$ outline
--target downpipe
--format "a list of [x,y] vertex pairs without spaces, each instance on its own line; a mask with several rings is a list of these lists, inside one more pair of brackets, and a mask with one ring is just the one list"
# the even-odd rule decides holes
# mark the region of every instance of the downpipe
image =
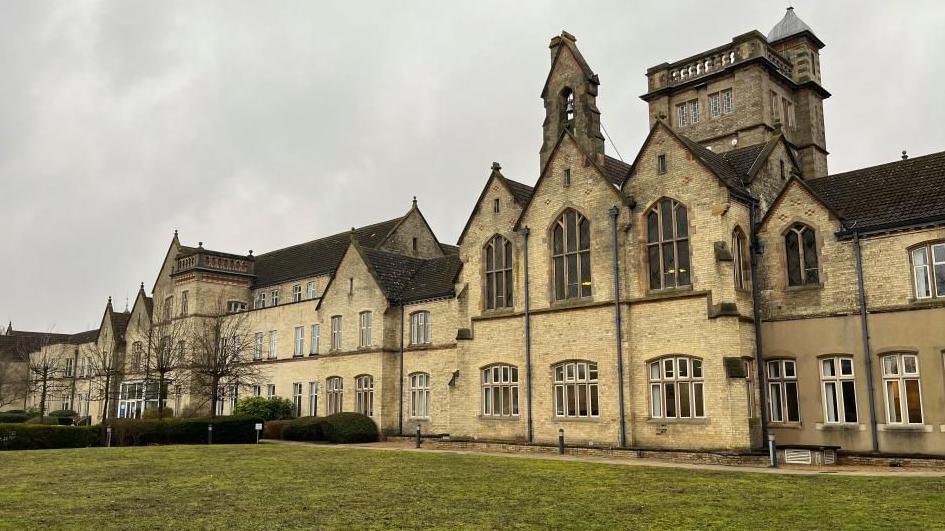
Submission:
[[609,211],[611,220],[612,236],[613,262],[614,292],[614,304],[616,347],[616,359],[618,375],[619,431],[618,443],[620,447],[626,447],[626,434],[625,411],[623,358],[622,347],[622,321],[620,301],[620,281],[619,252],[617,230],[617,225],[619,210],[617,206],[613,206]]

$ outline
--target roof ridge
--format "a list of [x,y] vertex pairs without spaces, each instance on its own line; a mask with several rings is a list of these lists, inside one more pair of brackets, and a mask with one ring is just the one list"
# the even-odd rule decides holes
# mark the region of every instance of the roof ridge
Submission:
[[[351,233],[350,229],[341,232],[299,243],[280,248],[274,249],[270,251],[256,255],[257,258],[269,255],[278,252],[306,245],[333,238],[344,237],[348,237]],[[370,224],[359,227],[355,227],[355,231],[359,231],[367,229],[403,219],[406,216],[400,216],[398,217]]]
[[816,181],[847,176],[854,173],[878,169],[884,167],[890,167],[898,165],[906,165],[927,159],[932,157],[945,155],[945,151],[930,153],[923,155],[888,162],[845,171],[840,173],[826,175],[821,177],[812,178],[806,179],[809,181]]

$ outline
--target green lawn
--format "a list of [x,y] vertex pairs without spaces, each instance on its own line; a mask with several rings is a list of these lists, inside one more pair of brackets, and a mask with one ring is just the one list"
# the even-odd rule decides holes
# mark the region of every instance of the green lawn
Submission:
[[786,528],[945,527],[945,480],[938,478],[884,478],[820,476],[788,476],[738,472],[718,472],[437,453],[420,453],[263,444],[258,446],[188,446],[0,452],[0,528],[23,529],[63,528],[249,528],[575,528]]

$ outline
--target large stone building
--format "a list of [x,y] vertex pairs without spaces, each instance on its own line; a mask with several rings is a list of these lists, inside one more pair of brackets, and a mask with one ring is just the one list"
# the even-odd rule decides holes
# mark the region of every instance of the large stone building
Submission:
[[[175,322],[197,322],[223,312],[243,322],[250,361],[264,371],[261,381],[222,383],[218,411],[229,413],[237,396],[252,394],[290,398],[301,415],[362,410],[387,433],[421,431],[458,438],[552,442],[563,428],[570,443],[647,448],[742,450],[761,447],[768,431],[784,443],[837,446],[849,451],[945,455],[945,152],[829,175],[819,54],[824,44],[790,9],[767,36],[752,30],[714,49],[647,69],[650,132],[631,164],[606,155],[596,98],[601,82],[566,31],[550,40],[551,68],[540,95],[546,111],[537,180],[532,186],[507,178],[495,162],[456,246],[440,243],[415,203],[402,217],[263,254],[234,254],[180,244],[175,233],[149,296],[143,284],[129,313],[115,312],[109,302],[99,330],[50,342],[75,360],[56,399],[98,420],[103,406],[94,399],[82,352],[110,352],[122,361],[110,414],[131,417],[157,405],[158,390],[149,354],[154,332]],[[167,403],[179,414],[210,406],[176,385],[171,373]]]

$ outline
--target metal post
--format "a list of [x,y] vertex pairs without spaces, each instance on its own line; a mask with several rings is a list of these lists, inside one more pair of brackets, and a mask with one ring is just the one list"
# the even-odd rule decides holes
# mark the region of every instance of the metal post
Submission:
[[526,441],[530,443],[533,442],[533,432],[532,384],[531,343],[529,276],[529,257],[528,250],[530,230],[527,226],[520,231],[524,241],[523,247],[524,271],[524,319],[525,335],[526,403],[527,411],[526,434]]
[[110,447],[111,445],[112,433],[112,427],[107,425],[106,430],[106,447]]
[[559,454],[565,454],[565,445],[564,432],[563,428],[559,428],[558,441],[558,446]]
[[612,224],[613,268],[614,284],[615,328],[618,381],[619,426],[618,435],[618,445],[626,448],[626,432],[624,388],[623,375],[624,377],[622,347],[622,324],[620,300],[620,285],[619,252],[617,229],[619,210],[616,205],[609,210]]
[[420,424],[417,424],[416,429],[415,448],[420,448],[421,446],[421,428]]
[[770,463],[770,467],[777,468],[776,447],[775,434],[769,432],[768,437],[769,453]]
[[212,424],[208,424],[208,444],[212,444],[213,425]]

